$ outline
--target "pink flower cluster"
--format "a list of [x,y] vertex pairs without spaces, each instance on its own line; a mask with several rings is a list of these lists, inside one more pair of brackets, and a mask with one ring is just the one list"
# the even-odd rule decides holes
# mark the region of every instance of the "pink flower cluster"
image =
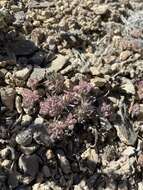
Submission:
[[40,102],[40,111],[39,113],[44,116],[55,117],[59,115],[64,110],[65,106],[63,102],[62,96],[55,96],[47,98],[45,101]]
[[77,122],[78,121],[74,118],[73,118],[72,114],[69,114],[66,119],[67,120],[61,121],[56,121],[52,123],[51,122],[48,126],[48,134],[50,138],[51,142],[54,142],[58,140],[62,140],[62,139],[64,136],[66,128],[68,130],[72,130],[74,126]]

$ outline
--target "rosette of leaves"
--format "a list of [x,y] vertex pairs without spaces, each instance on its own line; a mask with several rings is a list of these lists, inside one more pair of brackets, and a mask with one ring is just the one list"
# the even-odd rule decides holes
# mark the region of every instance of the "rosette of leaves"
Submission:
[[64,106],[62,96],[50,96],[45,100],[40,102],[40,113],[39,111],[40,115],[41,115],[45,117],[57,117],[61,114],[65,107],[65,104]]
[[48,79],[43,83],[43,84],[46,90],[46,93],[50,95],[56,95],[54,94],[58,95],[61,94],[64,90],[65,89],[64,80],[65,82],[64,76],[59,73],[54,72],[47,74],[46,78]]
[[55,143],[55,142],[63,140],[64,138],[70,134],[69,132],[71,131],[72,132],[76,123],[77,123],[77,121],[72,114],[69,114],[66,119],[62,121],[63,120],[56,120],[56,119],[51,123],[49,123],[48,127],[47,125],[47,130],[49,138],[51,142],[51,143]]
[[92,120],[95,115],[94,112],[95,114],[95,106],[94,106],[92,101],[86,97],[81,97],[81,99],[80,103],[75,110],[75,114],[77,119],[79,123],[82,123],[86,121]]
[[79,84],[74,86],[73,89],[73,91],[77,93],[78,94],[80,95],[78,96],[86,96],[90,95],[90,94],[93,90],[94,88],[93,87],[89,82],[85,81],[81,80],[83,81],[79,81]]

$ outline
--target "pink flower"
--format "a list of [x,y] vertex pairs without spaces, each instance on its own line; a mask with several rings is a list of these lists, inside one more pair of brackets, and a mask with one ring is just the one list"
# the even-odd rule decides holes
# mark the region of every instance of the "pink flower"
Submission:
[[55,121],[52,123],[50,123],[47,129],[49,137],[52,142],[55,142],[57,140],[61,140],[65,137],[66,133],[65,131],[68,130],[73,130],[74,126],[75,125],[77,121],[73,116],[72,114],[69,114],[67,118],[63,121]]
[[47,98],[45,101],[40,102],[40,111],[39,113],[44,116],[56,117],[56,116],[60,115],[65,107],[63,103],[62,97],[60,96],[55,96]]
[[76,85],[73,89],[73,91],[79,94],[82,94],[86,95],[90,93],[93,88],[93,86],[89,83],[85,81],[80,81],[78,85]]
[[60,140],[64,138],[64,131],[66,127],[66,126],[63,122],[59,121],[55,121],[55,122],[49,124],[48,129],[48,134],[50,138],[51,141],[54,142],[57,140]]
[[36,94],[36,91],[28,90],[30,89],[23,88],[21,95],[22,95],[23,99],[23,107],[26,108],[32,108],[35,102],[36,103],[39,99],[40,98],[38,94]]

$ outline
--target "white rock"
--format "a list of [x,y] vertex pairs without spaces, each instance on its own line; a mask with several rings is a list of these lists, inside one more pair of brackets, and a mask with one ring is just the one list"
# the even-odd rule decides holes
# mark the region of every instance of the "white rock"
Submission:
[[29,76],[32,69],[32,68],[33,67],[29,66],[25,68],[24,68],[21,70],[15,72],[14,76],[19,79],[26,80],[27,80],[27,79]]
[[102,4],[104,5],[99,5],[95,4],[92,8],[93,12],[94,10],[97,15],[102,15],[106,13],[108,11],[109,7],[108,5]]
[[131,80],[127,79],[128,78],[123,78],[121,88],[122,89],[126,91],[126,93],[135,95],[135,88]]
[[138,190],[143,190],[143,182],[139,182],[138,185]]
[[22,113],[23,109],[22,108],[22,98],[20,96],[16,96],[15,101],[15,106],[18,113]]
[[31,123],[32,119],[32,117],[26,114],[27,115],[23,115],[21,123],[22,126],[29,125]]
[[47,72],[52,72],[53,71],[57,72],[61,70],[65,65],[67,62],[69,58],[69,56],[64,56],[59,54],[55,60],[53,60],[50,66],[47,70]]
[[32,140],[32,134],[31,129],[27,129],[23,131],[21,131],[21,132],[17,134],[15,139],[17,143],[21,145],[26,146],[30,144],[31,144]]
[[10,160],[5,159],[1,164],[2,167],[9,168],[9,170],[12,163],[12,161]]
[[90,66],[90,70],[92,74],[93,75],[97,75],[97,76],[101,74],[101,72],[100,68],[93,66],[91,68]]
[[85,180],[81,180],[79,184],[74,186],[74,190],[89,190],[89,187],[87,185]]
[[131,156],[135,154],[135,148],[131,146],[130,146],[126,148],[122,153],[123,156]]
[[41,117],[37,117],[34,121],[35,126],[36,125],[39,125],[44,123],[44,119]]
[[86,159],[92,162],[97,163],[98,163],[98,155],[95,150],[96,149],[90,148],[89,147],[86,151],[81,154],[81,158],[84,159]]
[[90,81],[93,86],[97,87],[101,87],[105,85],[106,83],[107,82],[105,78],[97,77],[94,78],[90,80],[92,81]]

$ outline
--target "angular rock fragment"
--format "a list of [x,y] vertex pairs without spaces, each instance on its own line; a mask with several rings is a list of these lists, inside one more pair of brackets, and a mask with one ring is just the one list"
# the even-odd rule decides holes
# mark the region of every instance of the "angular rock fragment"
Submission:
[[107,82],[107,80],[103,78],[97,77],[93,78],[92,78],[90,82],[92,83],[90,84],[96,87],[100,87],[104,86]]
[[33,42],[28,40],[23,39],[19,39],[17,40],[12,43],[10,43],[8,47],[9,47],[9,50],[12,50],[15,55],[18,56],[27,56],[33,53],[38,49],[34,44]]
[[83,159],[87,159],[87,161],[88,161],[91,162],[89,161],[93,162],[98,163],[98,155],[95,150],[95,149],[88,148],[85,152],[82,153],[81,158]]
[[15,90],[13,88],[9,87],[3,87],[5,88],[1,88],[0,91],[1,98],[2,102],[8,109],[12,111],[14,108],[14,104],[15,94]]
[[98,5],[95,4],[92,8],[93,12],[94,10],[97,15],[101,15],[106,14],[109,9],[109,6],[105,4],[104,6],[104,4]]
[[18,180],[16,174],[16,172],[10,172],[8,178],[8,184],[11,189],[13,189],[17,187],[18,185]]
[[1,60],[0,63],[0,68],[3,68],[7,66],[8,65],[12,66],[10,65],[16,65],[16,60],[14,59],[9,59],[7,60]]
[[32,68],[33,67],[30,66],[26,67],[21,70],[15,72],[14,75],[16,78],[23,80],[27,80],[29,76],[32,69]]
[[142,169],[143,167],[143,153],[141,153],[138,158],[138,164]]
[[121,52],[120,56],[120,60],[123,61],[124,61],[129,58],[132,54],[132,52],[127,50],[122,52]]
[[42,172],[43,173],[45,177],[50,177],[51,175],[51,173],[49,167],[45,165],[44,167],[43,165]]
[[41,28],[36,28],[32,31],[31,38],[33,42],[34,42],[36,46],[40,45],[44,40],[45,37],[44,32]]
[[128,79],[124,77],[122,80],[121,90],[122,89],[126,91],[126,93],[130,94],[135,95],[135,88],[131,80]]
[[31,8],[45,8],[50,7],[48,6],[54,4],[52,2],[48,2],[44,1],[45,2],[39,2],[35,0],[30,0],[28,4],[28,7]]
[[32,146],[20,146],[20,150],[26,155],[30,155],[34,153],[38,148],[38,146],[34,145],[30,145]]
[[87,164],[90,169],[94,170],[96,166],[99,161],[98,155],[95,150],[95,149],[88,148],[86,151],[81,154],[81,158],[84,160],[86,160]]
[[26,126],[30,124],[32,120],[32,117],[28,115],[23,115],[22,117],[21,124],[22,126]]
[[18,11],[20,12],[16,12],[14,16],[15,17],[15,21],[14,24],[18,26],[22,25],[23,24],[25,20],[25,16],[26,16],[24,12],[25,11]]
[[31,58],[30,56],[30,59],[28,61],[29,64],[40,66],[43,62],[45,57],[44,53],[40,51],[39,51],[35,53],[34,54]]
[[55,182],[51,181],[47,181],[44,183],[40,183],[42,184],[38,183],[34,184],[32,188],[34,190],[41,190],[45,189],[50,190],[62,190],[63,188],[57,185]]
[[16,96],[15,101],[15,106],[18,113],[22,113],[23,112],[22,103],[22,98],[20,96]]
[[43,68],[34,68],[33,71],[28,80],[27,85],[29,88],[34,89],[36,88],[40,81],[43,81],[41,80],[45,78],[46,70]]
[[20,170],[22,170],[24,173],[33,177],[35,177],[39,170],[39,157],[36,155],[35,154],[31,155],[26,155],[22,154],[19,159],[18,163]]
[[69,59],[69,57],[68,56],[64,56],[59,54],[60,55],[57,55],[56,59],[52,61],[50,66],[47,70],[47,72],[57,72],[61,70],[67,63]]
[[142,190],[143,188],[143,182],[139,182],[138,185],[138,190]]
[[17,134],[15,139],[17,143],[21,145],[26,146],[30,144],[31,144],[32,140],[32,133],[31,129],[26,129],[28,130],[25,130]]
[[7,147],[1,150],[0,153],[0,157],[2,157],[4,159],[9,158],[10,160],[14,160],[16,155],[15,152],[14,148],[10,146],[7,146]]
[[135,153],[135,148],[130,146],[128,146],[122,153],[123,156],[129,156],[129,157],[134,155]]
[[49,146],[51,142],[47,131],[47,126],[46,129],[43,125],[39,125],[41,126],[38,126],[35,130],[33,134],[33,138],[36,142],[38,144],[42,144],[43,145],[44,143],[45,146]]
[[56,150],[57,157],[58,157],[61,168],[65,174],[67,174],[71,172],[71,170],[69,162],[66,157],[64,153],[61,149],[57,149],[59,150]]
[[100,68],[93,66],[92,67],[91,65],[90,70],[93,76],[96,75],[97,75],[97,76],[101,74],[101,72]]

